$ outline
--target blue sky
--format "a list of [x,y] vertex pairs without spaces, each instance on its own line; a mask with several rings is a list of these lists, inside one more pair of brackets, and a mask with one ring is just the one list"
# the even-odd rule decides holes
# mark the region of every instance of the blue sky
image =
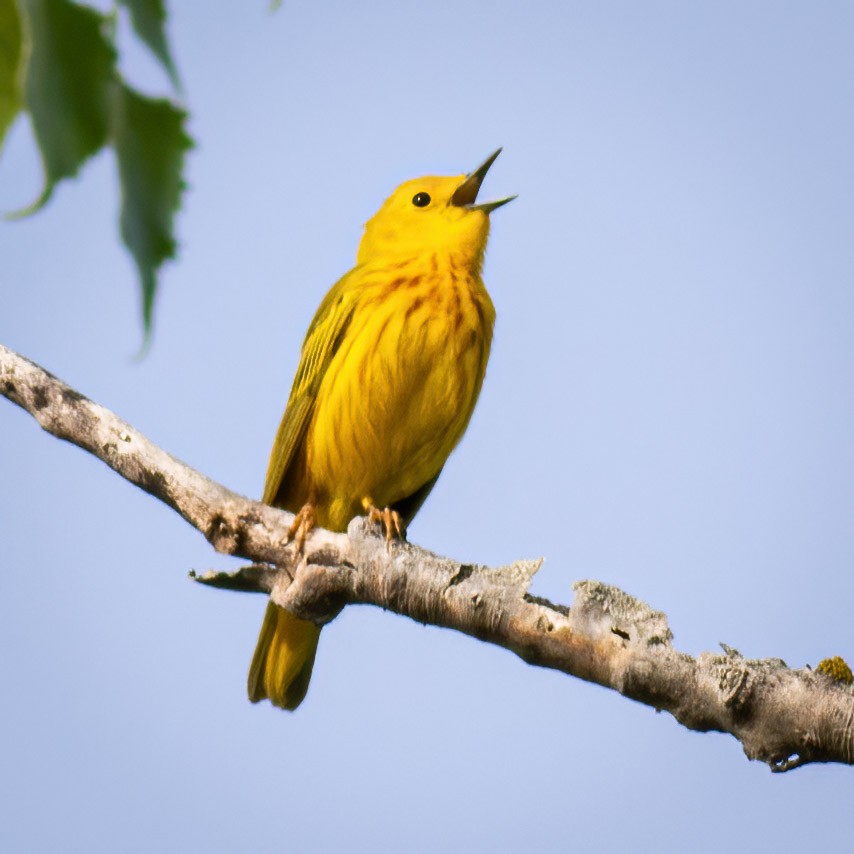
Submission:
[[[116,238],[117,191],[111,157],[98,157],[35,218],[0,226],[0,338],[119,414],[171,452],[237,491],[257,496],[306,327],[325,290],[352,265],[362,225],[398,182],[423,174],[463,173],[504,145],[483,189],[486,197],[520,194],[496,215],[484,274],[499,316],[484,392],[469,430],[409,533],[415,542],[464,560],[492,563],[545,556],[533,592],[570,603],[572,581],[592,577],[616,584],[669,614],[677,646],[693,655],[726,642],[751,657],[778,656],[797,667],[837,653],[853,660],[854,498],[854,227],[853,6],[840,2],[646,2],[505,4],[457,2],[287,3],[272,16],[264,4],[172,4],[171,33],[198,143],[188,162],[189,191],[179,221],[180,259],[164,271],[152,351],[142,363],[131,360],[140,343],[135,275]],[[779,778],[746,759],[731,737],[688,733],[670,718],[591,685],[527,666],[507,652],[369,608],[350,608],[324,632],[308,699],[294,716],[247,702],[244,682],[265,605],[261,598],[201,589],[187,581],[188,569],[233,567],[177,516],[81,452],[42,433],[27,415],[0,401],[0,723],[5,734],[0,776],[0,848],[12,851],[230,851],[265,848],[370,851],[625,849],[716,851],[733,839],[742,850],[841,848],[850,841],[851,769],[815,766]],[[14,128],[0,164],[0,207],[14,210],[38,196],[41,175],[26,122]],[[127,75],[149,91],[166,91],[166,81],[146,54],[125,38]]]

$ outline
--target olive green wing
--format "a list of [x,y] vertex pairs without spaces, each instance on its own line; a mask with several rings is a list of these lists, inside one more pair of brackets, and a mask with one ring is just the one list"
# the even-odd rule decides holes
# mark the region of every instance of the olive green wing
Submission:
[[308,330],[302,349],[301,357],[287,405],[275,438],[268,466],[262,502],[270,504],[275,503],[290,466],[303,439],[313,413],[319,387],[331,361],[340,346],[352,318],[355,302],[351,277],[349,273],[330,289],[317,311]]

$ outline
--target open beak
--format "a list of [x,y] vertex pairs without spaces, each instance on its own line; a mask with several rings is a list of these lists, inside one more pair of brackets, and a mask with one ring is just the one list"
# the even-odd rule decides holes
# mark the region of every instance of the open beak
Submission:
[[483,164],[467,176],[463,182],[456,190],[451,198],[450,203],[456,206],[463,207],[469,210],[481,210],[488,214],[494,210],[515,199],[516,195],[509,196],[495,201],[476,204],[476,199],[485,175],[503,149],[499,148],[485,160]]

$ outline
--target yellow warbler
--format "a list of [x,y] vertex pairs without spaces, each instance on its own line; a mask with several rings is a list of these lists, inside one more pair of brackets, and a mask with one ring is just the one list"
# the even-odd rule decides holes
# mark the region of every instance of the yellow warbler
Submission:
[[[464,433],[479,395],[490,349],[495,312],[480,275],[489,229],[489,213],[515,197],[476,204],[480,184],[500,149],[471,174],[452,177],[425,177],[401,184],[366,225],[355,267],[334,285],[323,300],[307,332],[289,400],[272,448],[262,501],[298,513],[292,531],[300,544],[313,524],[343,532],[351,519],[364,510],[383,522],[389,539],[411,520],[434,485],[447,458]],[[277,706],[295,710],[306,694],[321,629],[269,602],[248,678],[248,695],[253,702],[268,698]]]

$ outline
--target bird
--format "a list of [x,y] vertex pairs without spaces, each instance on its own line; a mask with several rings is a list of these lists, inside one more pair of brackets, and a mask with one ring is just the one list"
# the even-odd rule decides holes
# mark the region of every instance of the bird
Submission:
[[[384,528],[387,540],[401,537],[434,486],[447,459],[466,431],[483,383],[492,340],[495,310],[481,277],[492,212],[517,196],[478,204],[477,197],[486,173],[502,150],[498,149],[471,173],[448,177],[428,176],[401,183],[366,224],[354,267],[327,292],[308,328],[289,398],[271,450],[262,501],[296,514],[289,532],[300,552],[307,536],[315,525],[342,533],[353,517],[365,513]],[[268,699],[277,707],[294,711],[306,696],[321,630],[316,624],[299,618],[269,601],[248,676],[248,696],[253,703]]]

